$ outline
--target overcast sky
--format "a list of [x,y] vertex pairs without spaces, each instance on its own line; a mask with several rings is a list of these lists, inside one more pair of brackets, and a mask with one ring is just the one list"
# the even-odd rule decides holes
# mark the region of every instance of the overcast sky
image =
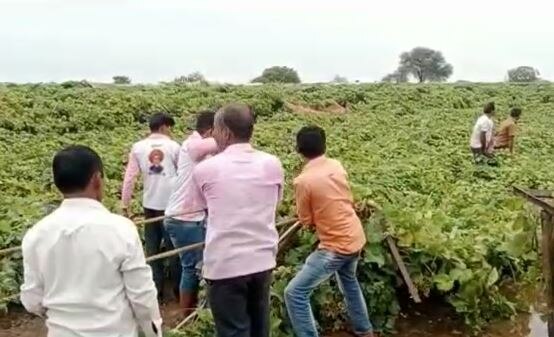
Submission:
[[520,65],[530,65],[539,69],[543,78],[554,80],[554,4],[549,0],[454,0],[381,0],[375,1],[353,0],[41,0],[0,0],[0,81],[25,82],[76,80],[111,81],[113,74],[129,75],[134,82],[159,82],[198,70],[210,80],[225,82],[247,82],[268,66],[284,65],[296,68],[304,82],[328,81],[338,73],[351,80],[376,81],[396,68],[399,53],[417,46],[425,46],[440,50],[454,67],[452,80],[501,81],[505,78],[507,69]]

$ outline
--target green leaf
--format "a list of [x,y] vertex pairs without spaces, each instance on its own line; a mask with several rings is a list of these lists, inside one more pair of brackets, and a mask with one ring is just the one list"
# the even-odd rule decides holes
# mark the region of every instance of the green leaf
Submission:
[[446,274],[442,273],[442,274],[435,275],[433,278],[433,281],[438,290],[445,292],[449,291],[453,288],[454,284],[454,280],[450,278],[450,276]]
[[498,281],[499,277],[499,276],[498,272],[496,268],[493,268],[489,274],[487,280],[487,286],[489,287],[493,285]]

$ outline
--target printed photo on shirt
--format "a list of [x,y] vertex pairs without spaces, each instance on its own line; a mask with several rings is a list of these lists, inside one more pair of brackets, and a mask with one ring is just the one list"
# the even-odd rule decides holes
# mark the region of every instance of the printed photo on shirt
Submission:
[[164,169],[162,163],[164,158],[164,154],[161,150],[157,149],[153,149],[150,153],[148,157],[150,162],[149,173],[151,175],[158,175],[162,174]]

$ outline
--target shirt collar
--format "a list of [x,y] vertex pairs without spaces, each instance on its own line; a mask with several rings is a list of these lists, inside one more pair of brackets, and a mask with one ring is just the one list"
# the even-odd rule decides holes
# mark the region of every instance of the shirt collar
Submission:
[[238,144],[233,144],[227,147],[224,151],[224,152],[229,153],[248,152],[253,152],[254,149],[250,143],[236,143]]
[[192,132],[189,137],[191,139],[201,139],[203,138],[198,131],[197,132],[196,130]]
[[319,165],[326,161],[327,159],[325,155],[321,155],[321,156],[314,158],[308,161],[305,165],[303,169],[303,171],[309,170],[311,168]]
[[147,137],[151,139],[156,139],[169,138],[168,136],[160,133],[152,133]]
[[69,208],[86,208],[101,209],[105,209],[105,207],[98,201],[93,199],[87,198],[67,198],[65,199],[64,199],[60,207]]

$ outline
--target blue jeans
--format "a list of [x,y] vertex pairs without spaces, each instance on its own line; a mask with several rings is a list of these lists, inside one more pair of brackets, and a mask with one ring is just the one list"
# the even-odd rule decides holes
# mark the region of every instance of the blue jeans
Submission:
[[366,303],[356,276],[356,272],[359,255],[343,255],[319,248],[309,256],[300,271],[288,285],[285,291],[285,301],[290,321],[297,337],[317,337],[318,333],[315,320],[310,303],[310,296],[314,288],[335,274],[340,289],[345,299],[348,314],[355,333],[359,335],[363,335],[372,332],[373,328],[369,320]]
[[[202,242],[205,240],[205,228],[204,221],[183,221],[172,218],[164,219],[165,228],[174,246],[178,248]],[[202,261],[203,253],[203,249],[197,249],[180,253],[181,269],[180,290],[184,293],[194,293],[198,291],[199,283],[200,279],[199,275],[200,273],[197,267]]]

